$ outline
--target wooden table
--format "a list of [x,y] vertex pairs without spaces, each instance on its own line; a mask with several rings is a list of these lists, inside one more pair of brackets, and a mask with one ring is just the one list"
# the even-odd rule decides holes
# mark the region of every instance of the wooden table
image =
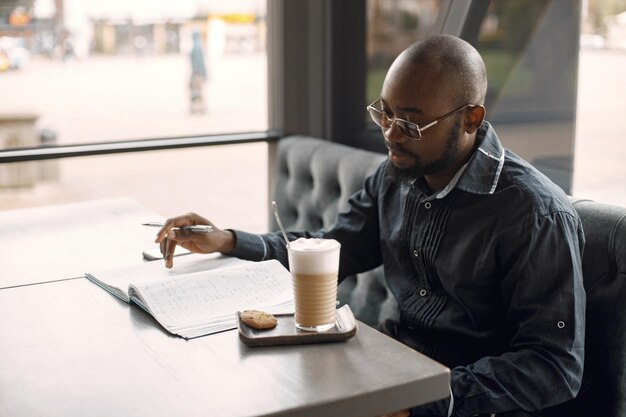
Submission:
[[[288,416],[371,417],[443,398],[449,394],[449,369],[361,323],[356,336],[344,343],[252,348],[240,343],[236,329],[187,341],[168,333],[150,316],[135,305],[126,304],[85,279],[71,276],[89,268],[87,261],[101,258],[86,254],[85,259],[47,258],[36,266],[25,263],[24,269],[9,265],[8,269],[15,273],[10,280],[22,284],[0,288],[0,417],[55,416],[218,416]],[[105,230],[98,238],[112,243],[120,238],[120,229],[111,226],[110,235]],[[131,227],[122,245],[136,251],[144,245],[132,240],[135,232]],[[92,230],[84,228],[84,245],[94,242],[94,249],[101,250],[103,246],[89,239]],[[54,281],[47,279],[46,270],[53,271],[51,277],[66,273],[66,279]],[[134,261],[139,254],[135,253],[110,262]],[[22,261],[37,262],[37,257],[23,255]],[[46,233],[47,222],[41,221],[41,233]],[[71,224],[72,220],[59,219],[62,224]],[[130,223],[146,218],[141,214]],[[0,217],[0,228],[8,229]],[[109,248],[113,255],[121,249]],[[79,236],[79,227],[71,232]],[[3,263],[12,262],[5,257]]]

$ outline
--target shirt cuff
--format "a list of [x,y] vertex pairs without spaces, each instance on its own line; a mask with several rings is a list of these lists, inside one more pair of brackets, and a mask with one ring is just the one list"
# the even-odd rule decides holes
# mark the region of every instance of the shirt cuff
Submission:
[[260,235],[237,230],[228,229],[235,234],[236,241],[235,246],[231,252],[227,255],[247,260],[254,261],[261,261],[266,260],[268,252],[266,243]]
[[454,401],[453,392],[452,394],[451,386],[449,387],[450,391],[450,402],[448,412],[448,417],[450,417],[452,416]]

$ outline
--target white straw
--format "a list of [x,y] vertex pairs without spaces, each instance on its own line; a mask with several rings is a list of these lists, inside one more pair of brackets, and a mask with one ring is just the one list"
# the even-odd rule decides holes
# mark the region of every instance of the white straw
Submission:
[[287,246],[288,247],[289,247],[289,243],[286,232],[283,226],[278,213],[277,206],[275,201],[272,201],[272,206],[274,214],[280,229],[282,233]]

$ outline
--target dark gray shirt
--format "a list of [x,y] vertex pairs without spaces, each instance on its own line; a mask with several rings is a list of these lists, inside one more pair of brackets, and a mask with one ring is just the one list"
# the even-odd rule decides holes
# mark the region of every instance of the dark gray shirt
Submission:
[[[319,232],[290,232],[292,239],[300,236],[334,238],[341,243],[340,278],[383,264],[387,285],[398,301],[400,319],[389,326],[395,338],[450,367],[454,410],[453,415],[466,416],[483,413],[497,413],[514,409],[537,410],[572,399],[580,388],[583,368],[585,303],[581,264],[584,239],[580,219],[563,191],[521,158],[503,148],[492,127],[485,122],[478,133],[479,146],[469,161],[442,192],[432,194],[421,177],[411,183],[394,181],[386,177],[386,161],[365,183],[363,189],[351,197],[349,210],[339,215],[332,226]],[[254,260],[275,258],[288,265],[283,237],[277,233],[254,235],[236,230],[237,244],[233,255]],[[413,415],[447,413],[447,405],[441,403],[415,409]]]

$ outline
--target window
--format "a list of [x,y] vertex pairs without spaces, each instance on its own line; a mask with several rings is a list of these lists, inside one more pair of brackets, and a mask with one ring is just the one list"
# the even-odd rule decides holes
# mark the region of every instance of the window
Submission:
[[[264,131],[268,130],[266,30],[266,0],[237,0],[226,2],[211,0],[155,1],[55,0],[9,0],[0,5],[0,122],[0,151],[14,148],[198,136],[227,133]],[[154,211],[170,216],[189,210],[222,216],[230,223],[246,221],[230,204],[260,212],[254,223],[242,225],[254,230],[264,229],[266,224],[267,184],[267,145],[262,143],[95,156],[44,161],[0,164],[0,210],[5,209],[130,195]],[[223,191],[224,178],[228,178],[229,193]]]
[[[390,65],[401,52],[411,44],[433,33],[433,28],[439,9],[439,1],[435,0],[396,0],[392,1],[368,0],[367,5],[367,63],[368,67],[366,93],[368,104],[376,100],[379,96],[386,73]],[[364,116],[370,122],[369,117],[364,112]]]
[[[232,1],[225,5],[220,2],[201,0],[141,2],[113,2],[101,0],[68,0],[61,2],[50,0],[35,0],[30,8],[3,6],[4,20],[18,9],[24,10],[30,21],[20,25],[0,24],[0,47],[10,59],[10,66],[0,73],[0,91],[11,100],[0,101],[0,114],[6,119],[16,115],[25,123],[36,122],[37,140],[61,144],[267,130],[267,61],[265,51],[265,1]],[[30,2],[8,1],[16,5]],[[64,7],[58,11],[54,4]]]
[[494,126],[504,145],[534,165],[567,192],[571,194],[574,134],[576,113],[576,96],[579,8],[575,2],[547,2],[540,0],[513,0],[504,2],[491,1],[479,9],[469,22],[474,27],[465,27],[464,37],[475,45],[484,58],[489,78],[489,86],[486,100],[487,118]]
[[624,139],[624,118],[626,90],[626,81],[623,76],[626,71],[626,1],[605,1],[583,2],[578,87],[578,97],[573,194],[578,197],[587,198],[611,204],[626,206],[626,143]]
[[368,0],[368,64],[367,99],[369,103],[378,96],[386,70],[398,53],[411,43],[431,33],[449,33],[463,38],[476,47],[483,57],[487,68],[489,83],[486,101],[487,120],[493,124],[504,145],[530,162],[547,175],[567,192],[571,194],[575,135],[578,68],[578,37],[580,25],[580,5],[576,2],[547,2],[540,0],[475,1],[384,1]]

